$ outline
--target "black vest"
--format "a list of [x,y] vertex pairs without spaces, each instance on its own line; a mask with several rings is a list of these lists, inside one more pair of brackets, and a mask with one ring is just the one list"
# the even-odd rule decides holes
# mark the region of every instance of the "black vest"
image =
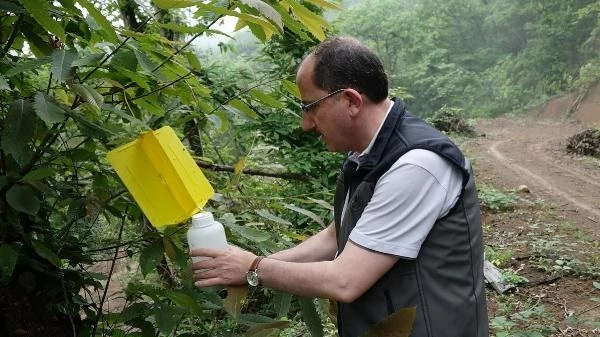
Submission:
[[[488,337],[488,327],[483,274],[483,248],[479,206],[473,175],[468,162],[458,148],[444,135],[420,119],[406,112],[404,105],[400,100],[396,100],[383,125],[371,150],[361,162],[358,170],[347,160],[339,177],[335,194],[334,213],[339,254],[343,250],[351,232],[371,198],[378,180],[402,155],[413,149],[424,149],[437,153],[461,169],[463,173],[463,188],[457,203],[447,215],[437,220],[424,242],[416,259],[400,259],[390,270],[359,298],[351,303],[338,303],[338,328],[340,337],[352,337],[359,336],[372,329],[375,324],[401,308],[416,307],[416,317],[412,332],[412,337]],[[344,218],[340,218],[348,188],[351,192]]]

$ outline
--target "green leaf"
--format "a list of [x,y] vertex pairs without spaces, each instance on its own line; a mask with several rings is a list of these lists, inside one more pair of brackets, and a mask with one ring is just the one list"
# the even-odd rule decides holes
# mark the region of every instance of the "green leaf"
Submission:
[[27,21],[22,26],[20,30],[27,41],[32,52],[34,56],[40,58],[44,58],[48,57],[49,61],[51,59],[50,56],[54,50],[49,42],[50,40],[50,35],[31,18],[28,17]]
[[86,216],[85,199],[83,198],[75,198],[77,199],[73,199],[69,205],[67,212],[67,220],[70,221],[75,221],[82,218]]
[[156,332],[156,328],[155,328],[154,324],[141,318],[136,318],[127,323],[129,325],[139,330],[137,331],[141,331],[141,337],[153,337],[158,336],[158,332]]
[[72,64],[73,67],[77,67],[95,65],[101,61],[105,56],[107,54],[103,53],[95,53],[86,56],[82,58],[75,60]]
[[140,256],[140,261],[139,259],[141,271],[144,277],[149,273],[156,268],[156,266],[160,263],[163,258],[164,254],[164,248],[161,242],[155,243],[147,247],[142,250]]
[[115,54],[115,55],[111,57],[110,62],[110,66],[116,66],[123,67],[131,71],[137,71],[138,61],[134,51],[127,49],[122,49]]
[[132,115],[125,112],[117,108],[112,107],[106,110],[110,111],[123,119],[124,119],[145,129],[150,130],[150,126],[145,122],[137,118]]
[[289,326],[290,321],[277,321],[273,322],[260,324],[255,325],[249,329],[247,331],[245,336],[250,337],[260,337],[275,336],[279,336],[279,334],[273,334],[279,332],[283,329]]
[[251,119],[258,119],[258,116],[255,111],[242,101],[238,99],[233,99],[227,104],[230,106],[241,112]]
[[190,7],[195,5],[199,3],[199,1],[189,0],[155,0],[153,1],[155,5],[162,9],[183,8]]
[[266,38],[270,38],[277,29],[277,27],[270,22],[261,17],[240,12],[221,7],[211,5],[207,4],[196,3],[198,10],[195,15],[195,17],[200,17],[207,13],[212,13],[217,15],[221,15],[237,17],[245,22],[254,24],[260,27],[264,32]]
[[46,167],[42,167],[44,168],[38,168],[33,170],[28,173],[20,180],[21,182],[30,183],[42,180],[42,179],[53,175],[57,172],[54,169]]
[[600,282],[593,281],[593,287],[596,289],[600,290]]
[[242,237],[248,240],[255,242],[262,242],[270,239],[270,234],[266,232],[253,228],[245,226],[240,226],[232,223],[228,223],[227,226]]
[[317,204],[321,206],[326,209],[333,211],[334,209],[333,205],[323,200],[307,197],[307,199],[308,199]]
[[312,12],[298,2],[293,1],[288,3],[289,4],[294,14],[306,27],[315,37],[321,41],[325,39],[325,33],[322,27],[327,27],[328,25],[326,21],[323,18]]
[[51,99],[40,92],[35,94],[34,103],[34,108],[39,118],[43,120],[49,127],[56,123],[63,121],[65,118],[65,111],[58,105],[54,103]]
[[31,16],[44,28],[48,31],[59,37],[61,41],[66,41],[66,36],[62,25],[50,16],[50,2],[46,1],[32,0],[18,0],[28,11]]
[[6,196],[7,203],[13,208],[17,211],[32,215],[36,215],[40,208],[40,201],[32,190],[27,186],[17,184],[13,186],[7,191]]
[[121,322],[127,322],[136,318],[141,317],[145,317],[146,315],[145,311],[148,309],[148,304],[139,302],[130,305],[123,309],[121,313],[119,315]]
[[4,152],[11,155],[16,159],[22,158],[23,153],[32,139],[34,134],[35,116],[32,104],[23,100],[17,100],[12,103],[5,118],[3,132],[0,143]]
[[248,293],[248,287],[245,285],[241,286],[227,286],[227,296],[223,302],[223,308],[232,316],[237,320],[240,316],[241,310],[244,303],[247,297]]
[[194,52],[188,52],[186,53],[185,54],[186,58],[189,64],[192,68],[193,70],[200,71],[202,70],[202,66],[198,57]]
[[323,324],[319,316],[313,298],[298,297],[298,303],[301,309],[304,321],[306,324],[310,332],[312,337],[324,337]]
[[160,105],[159,103],[153,95],[149,96],[148,96],[140,98],[135,100],[135,104],[137,104],[141,109],[146,111],[156,116],[160,116],[164,115],[165,111]]
[[298,88],[296,84],[292,82],[287,80],[283,80],[282,83],[285,89],[291,94],[299,100],[301,99],[301,96]]
[[51,62],[52,59],[49,57],[42,57],[40,58],[31,59],[27,59],[24,61],[19,63],[10,69],[4,74],[6,77],[10,77],[32,70],[38,70],[44,65]]
[[153,310],[157,326],[159,330],[162,334],[166,336],[170,336],[172,331],[174,330],[176,325],[179,318],[177,314],[168,306],[164,305],[160,305],[153,308],[155,309]]
[[292,295],[288,293],[280,291],[273,291],[273,297],[272,301],[273,305],[278,317],[283,317],[287,316],[291,307]]
[[228,129],[229,125],[229,120],[226,114],[221,110],[218,110],[214,112],[214,113],[207,116],[208,121],[210,121],[219,131],[223,132]]
[[250,90],[249,94],[256,100],[268,106],[275,108],[283,108],[284,106],[282,103],[272,96],[262,91],[255,88],[255,89]]
[[157,64],[154,63],[144,52],[137,49],[134,49],[134,54],[137,60],[139,65],[141,66],[143,70],[149,74],[156,68]]
[[120,41],[113,27],[106,17],[97,9],[95,7],[92,3],[87,0],[78,0],[78,3],[87,10],[90,15],[94,20],[101,28],[102,34],[106,36],[107,40],[115,44],[119,44]]
[[44,258],[50,262],[54,265],[58,267],[61,267],[61,259],[50,249],[41,242],[41,241],[33,239],[31,242],[32,247],[38,255]]
[[115,134],[109,130],[104,128],[100,125],[93,122],[89,120],[82,114],[76,111],[71,110],[66,112],[76,123],[81,132],[85,135],[91,137],[98,139],[103,139],[110,135]]
[[189,295],[184,293],[180,291],[171,291],[167,293],[166,297],[170,299],[179,306],[187,309],[191,312],[196,315],[201,315],[202,311],[200,307],[194,298]]
[[265,17],[276,23],[280,30],[283,30],[283,25],[281,16],[275,9],[265,2],[260,0],[241,0],[241,3],[256,9]]
[[10,90],[10,86],[7,80],[4,76],[0,74],[0,90]]
[[360,336],[364,337],[409,337],[411,334],[416,314],[416,307],[409,308],[404,308],[397,311],[375,325],[370,331]]
[[27,10],[26,10],[22,7],[14,3],[7,1],[0,1],[0,10],[2,10],[13,13],[14,14],[23,14],[27,13]]
[[285,207],[292,210],[307,216],[312,219],[316,222],[323,227],[327,227],[325,223],[321,218],[311,211],[301,208],[292,204],[284,204]]
[[75,50],[55,49],[52,56],[53,60],[51,71],[55,79],[62,83],[73,78],[74,73],[72,67],[72,62],[78,58],[78,54]]
[[307,29],[289,13],[289,6],[284,7],[280,5],[284,2],[278,3],[271,3],[271,6],[276,9],[281,16],[282,16],[282,20],[286,28],[290,30],[295,34],[302,40],[311,40],[311,36],[310,38],[303,29]]
[[142,88],[148,91],[151,91],[149,83],[148,85],[148,80],[145,75],[137,72],[131,71],[123,67],[117,66],[118,65],[113,65],[113,66],[118,72],[120,74],[125,76],[134,82]]
[[12,245],[8,244],[2,244],[0,247],[0,280],[3,284],[7,284],[10,280],[16,264],[18,257],[18,251]]
[[291,226],[293,224],[292,223],[275,215],[271,214],[271,213],[264,209],[260,209],[262,210],[256,210],[256,213],[260,216],[267,219],[287,226]]
[[305,0],[306,2],[311,3],[315,5],[324,9],[326,8],[329,9],[334,9],[338,10],[342,8],[341,7],[338,3],[331,2],[324,0]]
[[74,83],[69,85],[73,90],[87,102],[88,102],[95,112],[100,112],[103,101],[103,97],[97,91],[90,87],[80,84]]

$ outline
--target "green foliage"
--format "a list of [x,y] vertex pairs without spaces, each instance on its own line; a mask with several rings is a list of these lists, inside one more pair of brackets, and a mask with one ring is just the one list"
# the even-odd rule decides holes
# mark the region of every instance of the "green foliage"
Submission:
[[565,242],[562,236],[556,236],[551,238],[534,238],[530,244],[532,249],[535,254],[536,259],[533,261],[536,267],[545,272],[560,276],[567,275],[598,277],[600,274],[600,268],[597,263],[598,258],[597,254],[590,254],[584,259],[579,258],[574,254],[578,248],[576,243]]
[[499,268],[504,268],[508,266],[513,256],[513,253],[507,250],[495,249],[490,246],[485,246],[485,256],[487,260]]
[[[289,322],[246,312],[254,301],[268,308],[268,298],[261,294],[241,295],[231,291],[223,299],[217,290],[195,290],[184,235],[186,226],[176,226],[157,231],[150,226],[105,159],[107,151],[137,137],[140,132],[170,124],[197,156],[226,166],[239,161],[254,150],[282,144],[278,157],[265,156],[255,162],[259,171],[271,166],[316,177],[315,186],[331,181],[334,160],[309,147],[318,143],[314,137],[298,143],[292,137],[299,133],[298,119],[277,120],[277,116],[297,116],[297,88],[290,82],[296,60],[311,46],[324,37],[328,24],[319,14],[319,6],[336,7],[335,2],[283,0],[277,3],[258,1],[223,2],[155,1],[152,10],[131,1],[112,2],[11,0],[0,3],[0,136],[0,294],[17,289],[38,298],[44,315],[70,325],[70,316],[86,315],[76,328],[77,336],[122,335],[198,335],[227,336],[244,334],[258,336],[281,331]],[[206,173],[221,197],[206,206],[226,225],[229,242],[263,254],[290,246],[292,242],[306,237],[290,225],[298,221],[318,228],[328,221],[329,210],[303,196],[289,197],[300,183],[268,181],[263,178],[248,178],[237,171],[233,178],[212,172]],[[215,63],[192,52],[189,42],[207,33],[219,33],[217,23],[223,16],[238,17],[237,30],[247,27],[262,45],[269,43],[268,57],[253,59],[247,56],[236,65]],[[121,295],[125,301],[118,309],[105,310],[114,264],[123,260],[135,269]],[[292,155],[296,145],[318,158],[301,168],[284,165],[301,161]],[[300,309],[291,298],[280,298],[277,305],[277,319]],[[273,38],[300,46],[290,58],[285,48],[274,48]],[[109,260],[112,274],[93,272],[96,263]],[[279,190],[285,198],[277,200],[260,199]],[[17,329],[21,316],[2,316]],[[275,123],[280,123],[287,140],[275,136]],[[264,123],[269,137],[255,136]],[[268,60],[281,60],[274,68]],[[307,191],[311,185],[302,183]]]
[[494,188],[485,186],[486,185],[480,185],[478,188],[478,195],[481,206],[486,209],[493,211],[503,211],[507,210],[511,208],[516,204],[517,200],[516,195],[512,192],[508,193],[504,193]]
[[462,109],[454,108],[444,106],[438,110],[430,117],[425,120],[439,130],[448,133],[456,133],[471,136],[475,133],[474,129],[465,118]]
[[545,309],[543,305],[539,305],[527,310],[521,311],[508,317],[504,316],[499,316],[493,317],[490,321],[490,327],[495,333],[495,337],[507,337],[511,336],[520,337],[537,337],[550,336],[555,332],[554,328],[547,326],[533,323],[534,319],[542,317],[545,315]]
[[596,66],[599,47],[600,11],[595,1],[553,0],[542,3],[517,1],[435,0],[414,1],[364,1],[354,6],[336,21],[336,25],[342,33],[359,37],[371,45],[383,60],[393,87],[402,85],[414,93],[411,110],[426,116],[445,106],[461,108],[471,116],[491,116],[521,110],[575,85],[583,89],[597,82],[600,77]]

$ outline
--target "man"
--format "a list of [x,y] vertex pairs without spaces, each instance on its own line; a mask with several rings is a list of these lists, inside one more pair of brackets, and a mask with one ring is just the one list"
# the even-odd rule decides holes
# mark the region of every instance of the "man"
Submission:
[[193,256],[208,256],[214,258],[193,265],[195,270],[203,269],[196,276],[198,287],[248,283],[255,286],[259,281],[265,286],[304,296],[329,298],[338,301],[338,327],[340,336],[359,336],[372,329],[375,324],[402,308],[416,307],[416,317],[411,336],[474,337],[488,336],[487,317],[483,278],[483,248],[479,209],[473,177],[469,164],[460,151],[448,138],[419,119],[406,112],[402,101],[388,99],[388,82],[381,63],[375,54],[356,40],[349,38],[332,38],[322,43],[302,62],[297,73],[297,83],[303,99],[303,130],[318,132],[330,151],[350,152],[338,181],[334,203],[334,220],[327,228],[295,247],[263,258],[235,247],[222,251],[199,249],[192,252]]

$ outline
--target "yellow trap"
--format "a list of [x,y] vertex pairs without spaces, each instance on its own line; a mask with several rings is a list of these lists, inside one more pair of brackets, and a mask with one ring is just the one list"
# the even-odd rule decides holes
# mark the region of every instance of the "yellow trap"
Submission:
[[166,126],[154,131],[144,132],[134,141],[119,147],[109,152],[107,156],[108,160],[152,225],[157,227],[184,222],[190,217],[200,211],[214,192],[212,187],[177,136],[171,127]]

